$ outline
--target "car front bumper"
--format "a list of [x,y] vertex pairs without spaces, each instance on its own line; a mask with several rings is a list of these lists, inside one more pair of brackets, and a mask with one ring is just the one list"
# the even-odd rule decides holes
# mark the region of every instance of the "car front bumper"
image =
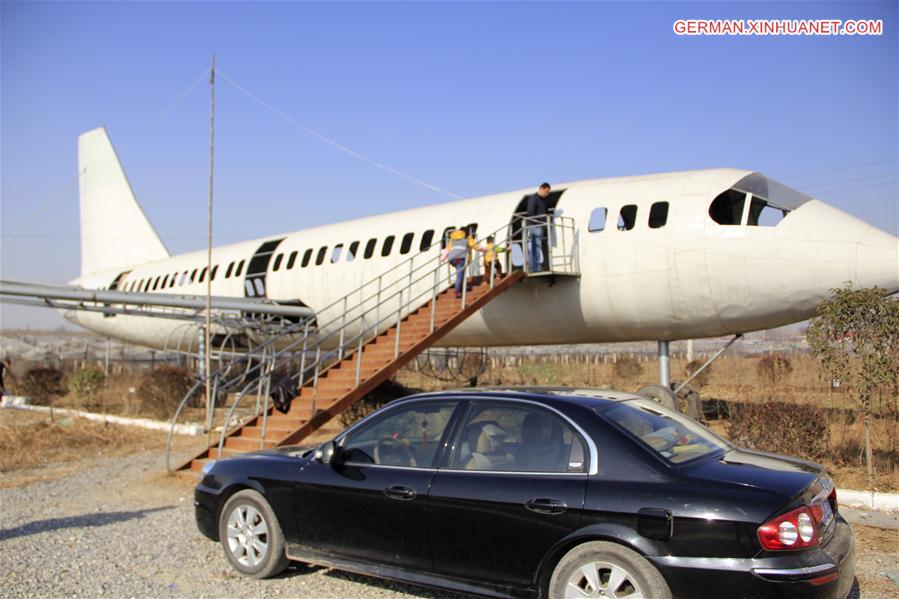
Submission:
[[194,493],[194,498],[195,518],[198,530],[205,536],[214,541],[218,541],[218,534],[216,518],[216,496],[210,493],[204,492],[199,486]]
[[825,546],[799,552],[786,552],[780,555],[750,559],[658,556],[647,556],[665,578],[675,597],[708,598],[731,597],[845,599],[853,586],[855,571],[854,541],[851,529],[844,518],[837,516],[833,535]]

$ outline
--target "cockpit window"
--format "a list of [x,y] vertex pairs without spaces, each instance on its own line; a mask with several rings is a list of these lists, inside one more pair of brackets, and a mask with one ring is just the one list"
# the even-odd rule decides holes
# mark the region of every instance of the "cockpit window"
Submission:
[[747,196],[751,194],[751,199],[746,224],[750,226],[775,226],[793,210],[812,199],[812,198],[764,176],[758,173],[753,173],[736,182],[733,187],[717,196],[709,208],[709,215],[716,223],[724,225],[742,225],[742,218]]
[[788,212],[798,208],[812,198],[776,181],[757,173],[753,173],[734,183],[733,188],[751,193],[755,197],[763,199],[770,205]]
[[773,206],[763,199],[758,197],[753,196],[751,200],[747,224],[751,226],[776,226],[788,213],[789,211]]
[[713,201],[709,209],[709,216],[717,223],[723,225],[740,225],[747,193],[733,189],[729,189],[717,196]]

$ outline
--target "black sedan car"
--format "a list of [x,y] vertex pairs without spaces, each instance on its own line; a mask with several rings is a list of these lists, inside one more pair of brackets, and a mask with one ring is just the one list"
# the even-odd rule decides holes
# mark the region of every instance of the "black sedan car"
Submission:
[[568,598],[765,597],[846,597],[854,580],[854,544],[850,527],[838,512],[834,485],[821,466],[803,460],[737,448],[698,423],[645,398],[613,391],[534,388],[469,390],[419,395],[389,403],[319,448],[288,447],[237,456],[208,465],[195,492],[196,521],[202,534],[221,543],[228,561],[243,574],[259,578],[279,574],[291,559],[409,582],[492,596]]

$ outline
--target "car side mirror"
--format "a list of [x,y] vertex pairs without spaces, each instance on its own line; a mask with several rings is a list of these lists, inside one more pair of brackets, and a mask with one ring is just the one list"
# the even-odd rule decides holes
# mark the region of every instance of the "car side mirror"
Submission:
[[323,464],[337,464],[338,447],[334,441],[329,441],[317,449],[315,453],[315,459]]

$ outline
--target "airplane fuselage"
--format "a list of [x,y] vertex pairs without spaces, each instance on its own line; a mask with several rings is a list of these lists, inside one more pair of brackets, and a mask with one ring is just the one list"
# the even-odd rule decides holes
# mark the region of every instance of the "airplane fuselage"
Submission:
[[[722,225],[718,198],[741,181],[744,188],[765,180],[774,194],[777,184],[749,171],[730,169],[705,170],[583,181],[560,185],[556,214],[573,219],[577,242],[569,245],[579,265],[580,277],[564,277],[551,287],[545,279],[527,279],[490,303],[441,340],[443,346],[496,346],[684,339],[719,336],[775,327],[809,318],[832,289],[846,282],[865,287],[877,285],[894,294],[899,288],[899,250],[895,237],[820,201],[796,194],[776,225],[760,221],[751,198],[762,197],[757,189],[740,189],[747,194],[742,205],[732,209],[731,222]],[[266,297],[273,300],[299,302],[319,312],[355,288],[409,259],[427,241],[439,241],[446,228],[477,224],[478,238],[507,226],[529,190],[516,191],[341,222],[212,249],[213,296]],[[207,251],[203,250],[81,276],[72,283],[88,288],[105,288],[152,293],[206,294]],[[66,311],[66,318],[97,333],[152,347],[173,347],[175,337],[196,337],[198,326],[156,318]],[[433,260],[437,263],[440,247],[432,247]],[[248,272],[255,258],[256,267],[248,281]],[[521,261],[517,250],[512,261]]]

